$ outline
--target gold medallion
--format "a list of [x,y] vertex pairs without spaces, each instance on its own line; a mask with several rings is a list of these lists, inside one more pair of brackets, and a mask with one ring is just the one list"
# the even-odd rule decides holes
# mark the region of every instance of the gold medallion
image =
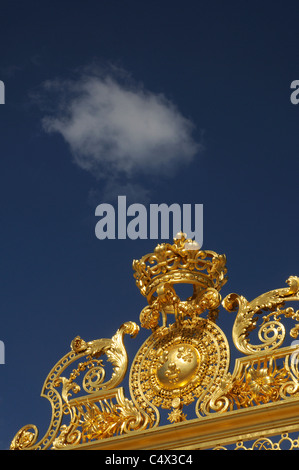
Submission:
[[220,328],[216,324],[209,320],[201,318],[197,318],[192,320],[186,319],[180,323],[176,322],[167,328],[159,329],[148,338],[137,353],[131,369],[130,380],[130,388],[132,397],[138,406],[149,407],[175,408],[192,403],[196,399],[210,392],[227,372],[229,364],[229,347],[225,336]]

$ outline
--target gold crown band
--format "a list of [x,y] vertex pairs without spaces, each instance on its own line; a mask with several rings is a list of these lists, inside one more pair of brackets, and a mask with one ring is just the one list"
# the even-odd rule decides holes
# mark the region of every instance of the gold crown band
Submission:
[[164,283],[174,284],[181,283],[188,283],[205,288],[212,287],[218,290],[224,285],[227,280],[225,276],[227,271],[226,266],[226,259],[225,255],[219,255],[212,251],[196,249],[198,245],[192,240],[186,238],[185,234],[179,234],[174,240],[173,246],[167,243],[158,245],[153,253],[149,253],[138,260],[133,260],[133,268],[137,286],[150,303],[154,294],[160,285]]

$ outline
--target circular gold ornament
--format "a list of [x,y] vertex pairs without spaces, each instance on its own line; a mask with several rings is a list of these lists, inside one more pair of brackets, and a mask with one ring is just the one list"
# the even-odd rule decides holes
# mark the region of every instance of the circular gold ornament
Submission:
[[180,403],[188,405],[197,398],[203,398],[213,386],[219,384],[221,379],[227,372],[229,364],[229,347],[226,337],[220,328],[211,321],[203,318],[198,318],[191,320],[186,320],[172,324],[167,328],[161,328],[154,332],[142,345],[133,362],[130,375],[130,385],[131,395],[137,406],[145,408],[155,406],[170,409],[173,405],[173,400],[177,398]]
[[193,345],[186,343],[179,344],[172,345],[168,350],[163,351],[163,358],[159,358],[151,369],[150,373],[155,376],[161,387],[167,389],[172,390],[183,387],[189,383],[195,376],[199,368],[200,360],[200,356],[197,349]]

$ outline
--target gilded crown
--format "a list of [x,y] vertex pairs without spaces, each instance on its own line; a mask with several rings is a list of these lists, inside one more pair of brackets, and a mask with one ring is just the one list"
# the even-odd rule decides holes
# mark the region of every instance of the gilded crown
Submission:
[[226,256],[218,254],[209,250],[201,250],[196,241],[187,238],[187,235],[183,233],[178,233],[174,239],[173,245],[166,243],[157,245],[153,253],[149,253],[138,260],[133,261],[134,278],[141,294],[145,296],[150,304],[153,296],[161,284],[171,284],[184,283],[193,284],[194,288],[199,289],[213,288],[219,291],[227,281]]

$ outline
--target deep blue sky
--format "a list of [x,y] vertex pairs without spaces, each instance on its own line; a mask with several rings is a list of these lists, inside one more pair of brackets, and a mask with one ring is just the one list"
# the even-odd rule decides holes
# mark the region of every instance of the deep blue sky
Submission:
[[[105,201],[101,195],[105,182],[74,163],[69,147],[60,134],[47,134],[42,125],[45,108],[55,110],[60,103],[43,94],[42,84],[46,81],[76,79],[77,70],[95,63],[103,67],[113,64],[129,73],[133,80],[155,95],[162,94],[176,106],[180,113],[194,123],[193,139],[204,144],[204,151],[169,177],[143,174],[134,182],[152,188],[148,202],[204,204],[204,248],[227,254],[229,280],[221,294],[236,292],[250,299],[268,290],[284,286],[288,275],[299,275],[298,229],[299,107],[290,103],[290,83],[299,78],[299,2],[153,1],[149,2],[104,0],[68,1],[12,1],[1,2],[0,57],[0,78],[6,85],[6,104],[0,106],[0,156],[1,290],[0,301],[1,321],[0,338],[6,346],[6,364],[0,366],[0,448],[7,449],[16,431],[25,424],[34,423],[42,430],[47,427],[50,417],[48,401],[38,396],[50,368],[68,351],[70,342],[77,334],[88,340],[111,336],[122,323],[129,320],[138,322],[140,311],[146,303],[136,288],[131,269],[132,260],[153,250],[157,242],[149,240],[98,240],[95,236],[95,206]],[[229,331],[234,317],[222,310],[219,325]]]

